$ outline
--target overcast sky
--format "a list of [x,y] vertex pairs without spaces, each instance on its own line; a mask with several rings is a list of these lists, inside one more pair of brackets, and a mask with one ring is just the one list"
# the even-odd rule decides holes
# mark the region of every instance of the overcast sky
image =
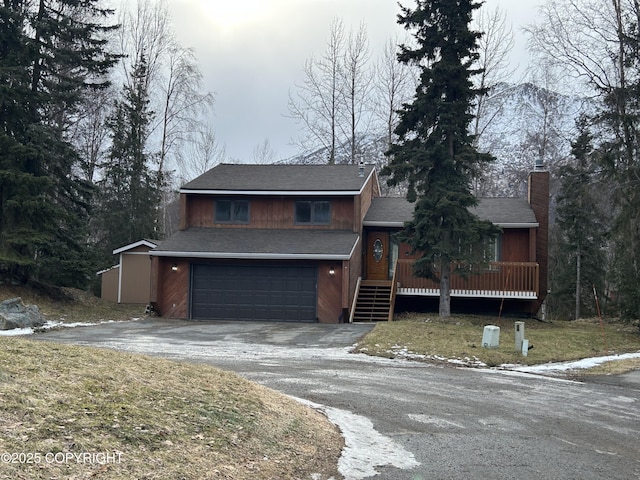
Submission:
[[[320,56],[325,49],[332,20],[337,17],[342,19],[346,30],[356,29],[361,22],[366,23],[372,56],[377,57],[386,41],[402,30],[395,22],[399,9],[396,0],[168,0],[178,39],[183,46],[195,48],[207,90],[215,93],[215,106],[211,122],[221,143],[225,145],[228,161],[247,162],[251,160],[253,150],[266,139],[277,153],[277,159],[286,158],[299,152],[290,142],[298,135],[298,127],[294,120],[287,118],[288,91],[303,79],[302,70],[305,61],[313,55]],[[526,52],[526,38],[520,29],[534,20],[540,0],[486,0],[484,8],[492,10],[498,5],[506,11],[516,37],[513,59],[523,70],[528,63]],[[405,1],[403,5],[414,5]]]

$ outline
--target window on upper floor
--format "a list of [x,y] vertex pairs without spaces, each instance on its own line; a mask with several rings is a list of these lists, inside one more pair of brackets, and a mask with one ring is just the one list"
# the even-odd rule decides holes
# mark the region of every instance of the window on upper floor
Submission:
[[324,225],[330,225],[331,216],[330,201],[324,200],[301,200],[295,202],[295,209],[294,222],[297,224]]
[[231,199],[217,199],[215,202],[215,216],[214,221],[217,223],[241,223],[239,224],[249,223],[249,200]]

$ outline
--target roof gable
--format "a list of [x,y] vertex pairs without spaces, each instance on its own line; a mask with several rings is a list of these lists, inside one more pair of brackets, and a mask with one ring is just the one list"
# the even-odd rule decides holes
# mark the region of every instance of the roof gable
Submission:
[[126,245],[117,249],[113,250],[112,254],[119,254],[140,247],[146,247],[149,249],[154,249],[157,245],[157,241],[143,239],[139,241]]
[[213,193],[256,194],[277,192],[283,194],[289,193],[294,194],[306,193],[319,194],[354,194],[360,192],[371,176],[375,174],[375,169],[373,165],[364,165],[364,175],[360,175],[359,165],[270,165],[236,164],[220,164],[184,185],[181,190],[182,193]]

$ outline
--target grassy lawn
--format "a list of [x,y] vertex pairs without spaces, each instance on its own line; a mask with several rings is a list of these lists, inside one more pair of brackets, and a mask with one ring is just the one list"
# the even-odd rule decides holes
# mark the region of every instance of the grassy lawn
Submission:
[[[388,357],[403,356],[417,358],[424,355],[428,361],[458,360],[470,365],[480,362],[490,366],[505,364],[522,364],[531,365],[550,362],[558,362],[611,354],[640,351],[640,335],[637,328],[623,323],[608,321],[601,327],[599,320],[561,321],[545,323],[529,319],[525,321],[525,337],[533,347],[526,357],[516,351],[514,322],[525,320],[501,319],[477,316],[453,316],[447,320],[441,320],[437,314],[410,314],[397,317],[395,321],[378,323],[372,332],[359,343],[356,350],[367,354]],[[496,325],[500,327],[499,347],[490,349],[481,347],[484,325]],[[626,365],[626,370],[637,368],[637,362],[629,361]]]
[[0,479],[7,479],[236,479],[309,479],[315,473],[317,479],[338,478],[337,463],[343,444],[342,437],[323,415],[271,390],[215,368],[105,350],[26,340],[14,337],[0,337]]

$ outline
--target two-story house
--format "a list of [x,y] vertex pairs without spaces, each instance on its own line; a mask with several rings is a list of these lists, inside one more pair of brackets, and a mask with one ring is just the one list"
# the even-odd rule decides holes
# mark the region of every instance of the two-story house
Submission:
[[[341,321],[387,319],[395,295],[438,296],[437,284],[412,277],[410,267],[412,254],[405,245],[396,245],[393,235],[411,215],[413,206],[403,199],[381,198],[378,177],[372,165],[237,165],[221,164],[187,184],[180,190],[180,230],[151,250],[151,303],[161,316],[190,319],[253,320],[336,323]],[[502,227],[503,231],[484,272],[454,280],[452,295],[484,298],[514,298],[522,302],[522,311],[534,311],[544,298],[546,269],[546,217],[548,210],[548,173],[533,172],[532,190],[542,189],[540,204],[522,199],[489,199],[481,201],[476,213]]]

